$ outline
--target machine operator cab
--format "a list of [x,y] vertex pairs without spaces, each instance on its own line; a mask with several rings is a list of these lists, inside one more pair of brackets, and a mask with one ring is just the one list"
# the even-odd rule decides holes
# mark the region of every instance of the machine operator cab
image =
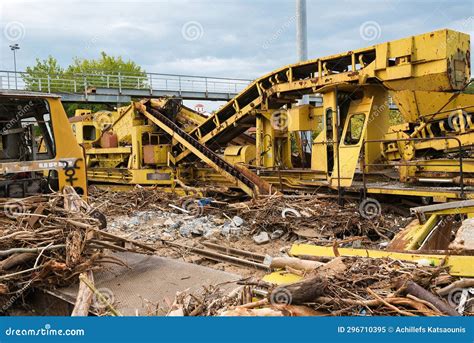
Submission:
[[67,185],[72,186],[78,194],[86,195],[86,174],[84,162],[83,151],[77,143],[73,134],[59,96],[34,92],[10,91],[0,91],[0,197],[11,197],[18,198],[55,191],[60,191]]

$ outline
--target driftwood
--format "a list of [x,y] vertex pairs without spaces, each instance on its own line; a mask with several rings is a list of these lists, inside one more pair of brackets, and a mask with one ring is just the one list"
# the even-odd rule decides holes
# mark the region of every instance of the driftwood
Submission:
[[287,267],[294,269],[306,271],[311,271],[323,265],[321,262],[305,260],[293,257],[273,257],[270,262],[270,266],[272,269],[281,268],[283,269]]
[[450,306],[440,298],[428,291],[423,288],[414,282],[409,280],[405,284],[404,288],[406,292],[413,295],[418,298],[428,302],[432,304],[439,310],[445,314],[452,316],[458,316],[460,315],[455,309]]
[[[90,216],[89,212],[90,206],[69,187],[65,187],[63,192],[45,195],[40,197],[36,196],[15,200],[0,199],[0,206],[5,211],[0,211],[0,239],[0,279],[9,292],[24,292],[23,285],[28,285],[28,289],[57,287],[70,285],[77,279],[77,275],[97,266],[101,257],[101,249],[88,248],[87,232],[99,226],[98,220]],[[9,215],[8,209],[14,205],[15,210],[14,214]]]
[[[328,297],[318,297],[315,302],[319,304],[329,305],[330,304],[336,305],[341,303],[343,304],[356,306],[369,307],[374,307],[383,305],[387,303],[395,305],[401,305],[411,307],[415,309],[422,314],[428,316],[438,316],[443,314],[437,310],[433,311],[428,308],[422,304],[412,300],[402,297],[391,297],[385,298],[383,302],[379,298],[372,300],[364,300],[348,299],[340,298],[336,299]],[[332,312],[332,316],[336,314],[336,312]]]
[[297,305],[312,302],[317,298],[325,293],[327,283],[327,279],[320,276],[315,276],[295,283],[279,286],[271,291],[268,296],[271,303],[276,304],[290,304]]
[[368,287],[367,289],[368,293],[370,294],[378,300],[383,304],[389,308],[402,315],[407,316],[415,316],[415,314],[402,310],[391,304],[385,300]]
[[443,296],[445,296],[454,291],[458,289],[460,289],[474,287],[474,279],[463,279],[456,281],[445,287],[437,291],[438,295]]
[[16,253],[1,261],[0,262],[0,270],[4,271],[12,268],[18,265],[20,265],[28,262],[36,258],[37,254],[30,252],[26,253]]
[[93,186],[89,188],[89,197],[93,206],[108,216],[123,215],[138,211],[157,209],[163,209],[168,206],[169,203],[176,202],[176,205],[181,205],[178,198],[175,194],[158,191],[156,187],[145,187],[137,186],[128,191],[117,192],[110,190],[100,189]]
[[87,272],[81,273],[79,280],[80,280],[78,293],[73,311],[72,312],[71,316],[88,316],[89,310],[92,303],[94,293],[87,285],[84,281],[86,278],[92,285],[94,282],[93,274],[92,270]]

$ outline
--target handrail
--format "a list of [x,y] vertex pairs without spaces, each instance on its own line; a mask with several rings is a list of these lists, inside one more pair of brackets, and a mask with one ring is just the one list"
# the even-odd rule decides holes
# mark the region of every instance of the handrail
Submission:
[[[251,79],[222,77],[212,76],[193,75],[185,74],[158,73],[154,72],[143,72],[142,75],[130,74],[119,72],[115,72],[103,70],[97,70],[97,72],[104,72],[104,74],[92,73],[73,73],[67,75],[88,76],[105,76],[109,75],[112,76],[116,76],[120,75],[126,77],[145,77],[145,75],[151,75],[173,77],[184,77],[204,79],[213,79],[233,81],[243,81],[247,83],[251,82]],[[31,74],[24,71],[20,71],[6,70],[0,69],[0,73],[8,73],[12,74],[16,73],[21,74]],[[49,73],[46,75],[55,76],[60,76],[63,74],[55,73]],[[45,73],[37,73],[43,75]]]
[[87,93],[92,88],[118,89],[120,94],[123,89],[142,90],[149,90],[151,93],[153,90],[179,92],[194,92],[232,94],[237,93],[246,87],[251,80],[235,78],[213,77],[189,75],[154,73],[147,73],[145,72],[141,75],[136,75],[118,72],[108,73],[106,71],[95,73],[75,73],[67,75],[61,75],[56,73],[42,74],[43,73],[32,74],[21,71],[0,70],[0,89],[40,91],[50,93],[54,92],[69,93]]

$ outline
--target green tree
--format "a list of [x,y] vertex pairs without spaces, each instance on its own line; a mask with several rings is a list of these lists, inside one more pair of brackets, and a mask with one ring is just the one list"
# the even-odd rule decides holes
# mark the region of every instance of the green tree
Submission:
[[48,56],[48,58],[41,60],[37,57],[35,66],[30,66],[26,68],[26,73],[22,75],[22,77],[25,83],[25,89],[33,91],[50,91],[52,92],[64,89],[64,85],[62,81],[64,76],[64,69],[59,64],[57,60],[53,56]]
[[137,64],[130,60],[125,61],[121,56],[117,57],[107,55],[105,52],[101,52],[99,59],[83,59],[75,58],[70,66],[65,70],[65,76],[70,79],[76,80],[83,83],[85,76],[88,87],[95,87],[128,88],[142,88],[146,87],[146,72]]
[[[72,63],[66,68],[61,67],[56,59],[51,56],[44,60],[36,59],[35,65],[26,68],[26,73],[22,76],[27,90],[36,91],[65,92],[84,92],[86,88],[103,87],[118,88],[118,87],[135,89],[147,87],[146,80],[146,72],[137,64],[130,60],[125,61],[122,57],[109,56],[105,52],[101,52],[100,57],[96,59],[84,59],[74,58]],[[81,104],[69,103],[64,105],[65,109],[69,116],[74,115],[75,110],[79,108],[90,109],[94,112],[101,110],[112,109],[110,105],[98,104]]]
[[471,82],[465,90],[464,92],[470,94],[474,94],[474,79],[472,80],[471,81]]
[[114,105],[112,104],[89,103],[88,103],[63,103],[64,108],[69,118],[75,115],[75,111],[78,109],[88,109],[92,111],[92,113],[93,113],[104,110],[113,111],[114,109]]
[[116,57],[107,55],[105,52],[101,52],[100,57],[96,59],[84,59],[74,58],[73,63],[66,68],[62,68],[54,57],[50,56],[44,60],[36,59],[35,65],[26,68],[26,73],[22,76],[27,90],[38,91],[65,92],[81,92],[85,90],[84,88],[103,87],[112,88],[130,88],[134,89],[147,87],[146,72],[137,64],[130,60],[125,61],[121,56]]

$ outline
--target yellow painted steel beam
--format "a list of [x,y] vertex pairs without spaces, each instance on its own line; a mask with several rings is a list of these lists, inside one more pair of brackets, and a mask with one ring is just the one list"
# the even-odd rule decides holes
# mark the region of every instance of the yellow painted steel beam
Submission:
[[[429,189],[417,188],[413,187],[404,189],[405,188],[396,188],[392,186],[382,187],[375,187],[368,184],[367,189],[367,193],[374,194],[382,194],[395,195],[406,196],[429,197],[439,198],[454,199],[460,199],[460,191],[446,190],[441,189],[443,188],[435,189],[433,188]],[[468,199],[474,199],[474,194],[470,192],[466,192],[464,196]]]
[[301,280],[302,278],[301,276],[284,271],[277,271],[266,275],[262,278],[263,281],[278,285],[285,284],[289,284],[297,282]]
[[[388,258],[398,260],[413,262],[422,262],[429,261],[430,264],[434,266],[439,266],[445,259],[445,263],[450,269],[449,271],[451,275],[467,277],[474,277],[474,256],[444,255],[429,254],[405,252],[394,252],[378,250],[345,248],[338,248],[337,250],[340,256],[355,256],[373,258]],[[326,247],[307,244],[294,244],[291,248],[289,253],[293,256],[305,255],[327,257],[335,257],[335,253],[333,247]]]
[[97,154],[130,154],[132,150],[131,147],[118,147],[116,148],[93,148],[87,149],[86,154],[90,155]]
[[440,219],[438,215],[431,215],[429,219],[422,225],[412,231],[412,235],[408,236],[410,242],[406,246],[404,250],[414,250],[418,249],[429,234],[434,228]]

